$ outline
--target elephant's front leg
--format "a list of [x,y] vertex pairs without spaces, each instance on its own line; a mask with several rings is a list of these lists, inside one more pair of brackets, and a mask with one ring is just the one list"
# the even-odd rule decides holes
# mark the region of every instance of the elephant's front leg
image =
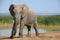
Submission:
[[24,22],[22,20],[20,23],[19,35],[19,37],[23,37],[23,32]]
[[17,28],[18,22],[16,21],[14,21],[12,30],[10,38],[13,38],[15,36]]

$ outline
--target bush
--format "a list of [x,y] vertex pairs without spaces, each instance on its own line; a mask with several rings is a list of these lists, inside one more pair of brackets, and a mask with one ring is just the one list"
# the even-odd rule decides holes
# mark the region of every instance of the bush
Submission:
[[[60,24],[60,16],[38,16],[37,19],[38,24],[43,24],[48,25],[53,24],[51,25]],[[0,23],[12,23],[13,22],[13,18],[10,16],[0,16]]]
[[10,16],[0,16],[0,23],[12,23],[12,17]]
[[56,24],[60,24],[60,16],[38,16],[37,20],[38,18],[38,21],[39,24],[43,24],[47,25],[51,24],[55,25]]

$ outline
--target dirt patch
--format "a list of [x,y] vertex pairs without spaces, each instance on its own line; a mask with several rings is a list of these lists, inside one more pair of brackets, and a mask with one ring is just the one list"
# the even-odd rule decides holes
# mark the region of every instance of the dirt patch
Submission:
[[3,29],[7,29],[12,27],[12,24],[4,23],[5,24],[1,23],[0,24],[0,30]]
[[26,37],[28,36],[24,35],[23,38],[14,37],[13,39],[9,39],[11,38],[4,36],[6,37],[0,37],[0,40],[60,40],[60,32],[49,32],[47,33],[40,33],[39,36],[35,36],[35,34],[31,34],[31,37]]

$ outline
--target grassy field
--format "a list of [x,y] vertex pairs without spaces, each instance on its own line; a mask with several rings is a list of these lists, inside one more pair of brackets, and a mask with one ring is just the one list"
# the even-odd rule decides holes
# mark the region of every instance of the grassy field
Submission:
[[0,16],[0,23],[4,23],[2,24],[7,23],[12,23],[13,20],[11,16]]
[[[39,16],[37,17],[38,21],[37,19],[38,25],[39,30],[40,28],[50,31],[59,30],[60,28],[60,16]],[[11,16],[0,16],[0,29],[5,29],[13,27],[12,26],[13,20]]]
[[[37,19],[38,24],[51,25],[53,25],[60,24],[60,16],[39,16],[37,17],[38,21]],[[0,16],[0,23],[12,23],[13,22],[13,18],[10,16]]]
[[38,16],[37,19],[39,20],[37,20],[39,24],[51,25],[53,25],[60,24],[60,16]]

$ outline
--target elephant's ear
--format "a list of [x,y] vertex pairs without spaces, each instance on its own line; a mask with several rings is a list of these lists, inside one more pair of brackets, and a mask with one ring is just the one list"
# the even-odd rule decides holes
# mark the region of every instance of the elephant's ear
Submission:
[[23,3],[22,10],[22,18],[23,18],[27,15],[27,11],[28,9],[26,5],[24,4]]
[[11,4],[9,8],[10,13],[13,17],[14,15],[14,10],[13,12],[14,6],[14,4]]

